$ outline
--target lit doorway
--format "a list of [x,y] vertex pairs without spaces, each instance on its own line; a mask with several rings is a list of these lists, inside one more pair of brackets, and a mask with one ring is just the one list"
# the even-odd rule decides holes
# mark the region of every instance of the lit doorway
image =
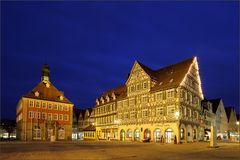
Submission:
[[149,129],[145,129],[144,134],[144,139],[151,139],[151,131]]
[[125,132],[126,131],[122,130],[120,132],[120,140],[123,141],[125,140]]
[[156,129],[154,132],[154,141],[156,142],[160,142],[161,140],[161,134],[160,129]]
[[138,129],[137,128],[134,132],[134,141],[140,141],[140,130]]
[[171,130],[170,128],[166,130],[165,133],[165,139],[166,143],[173,143],[174,141],[174,134],[172,130],[172,128]]

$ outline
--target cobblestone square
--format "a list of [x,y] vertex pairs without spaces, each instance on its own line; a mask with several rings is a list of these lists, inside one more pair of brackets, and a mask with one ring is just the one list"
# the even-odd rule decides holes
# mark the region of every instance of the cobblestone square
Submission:
[[47,142],[1,142],[1,150],[0,159],[5,160],[71,160],[84,160],[107,159],[160,159],[167,160],[165,159],[186,160],[193,160],[191,159],[200,160],[206,159],[213,160],[219,160],[223,159],[240,160],[240,147],[239,143],[218,143],[219,148],[209,148],[209,143],[205,142],[192,143],[182,144],[172,144],[150,143],[129,142],[109,141],[69,141],[67,142],[53,142],[55,143]]

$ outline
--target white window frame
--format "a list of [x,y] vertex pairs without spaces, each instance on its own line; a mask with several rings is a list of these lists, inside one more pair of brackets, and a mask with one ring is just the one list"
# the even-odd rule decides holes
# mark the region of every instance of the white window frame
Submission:
[[65,114],[64,115],[64,121],[69,121],[69,115]]
[[54,104],[54,108],[53,106],[54,110],[58,110],[58,104]]
[[46,102],[42,102],[42,107],[43,109],[47,109],[47,103]]
[[46,120],[47,118],[47,116],[45,112],[42,112],[42,119]]
[[53,117],[53,120],[58,120],[58,114],[56,112]]
[[48,105],[48,109],[51,110],[53,109],[53,107],[52,103],[49,103]]
[[53,120],[52,117],[52,113],[48,113],[48,120]]
[[59,114],[59,120],[63,120],[63,114]]
[[33,111],[29,111],[29,118],[32,119],[34,118],[34,112]]
[[33,100],[29,100],[29,107],[34,107],[34,101]]

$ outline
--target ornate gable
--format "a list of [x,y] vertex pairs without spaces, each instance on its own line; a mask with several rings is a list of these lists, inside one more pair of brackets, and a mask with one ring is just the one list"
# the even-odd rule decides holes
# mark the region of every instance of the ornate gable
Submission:
[[128,96],[138,94],[136,93],[148,92],[150,89],[150,82],[151,78],[150,77],[143,68],[139,62],[135,61],[135,62],[130,73],[130,75],[126,83],[125,83],[127,86],[127,92]]
[[194,59],[188,70],[188,71],[185,75],[180,85],[180,86],[184,86],[186,88],[190,91],[194,93],[200,97],[201,99],[205,98],[203,96],[201,84],[201,80],[200,77],[198,64],[197,59],[195,56]]

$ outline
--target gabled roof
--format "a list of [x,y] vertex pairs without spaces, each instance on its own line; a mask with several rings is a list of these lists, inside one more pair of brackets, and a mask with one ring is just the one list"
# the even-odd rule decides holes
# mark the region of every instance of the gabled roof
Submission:
[[226,116],[227,114],[228,122],[229,122],[232,110],[235,108],[231,107],[227,107],[226,109],[225,107]]
[[155,85],[152,89],[152,91],[158,90],[162,90],[179,86],[183,80],[189,69],[194,60],[194,56],[193,58],[188,59],[172,65],[162,68],[154,72],[156,73],[154,74],[157,80],[157,85]]
[[104,97],[108,95],[111,95],[113,92],[116,96],[117,95],[123,94],[122,93],[127,91],[127,88],[125,84],[117,87],[115,87],[115,88],[104,92],[102,96],[104,96]]
[[[193,57],[177,63],[157,70],[153,70],[148,67],[137,61],[137,62],[144,71],[150,76],[152,80],[156,81],[156,85],[155,86],[151,88],[151,91],[163,90],[173,88],[179,86],[183,80],[189,69],[194,60],[195,57]],[[127,92],[127,87],[125,84],[112,89],[107,91],[102,94],[102,96],[110,95],[113,92],[120,97],[125,97]]]
[[217,110],[220,102],[221,100],[221,98],[216,98],[218,99],[213,99],[209,100],[212,104],[213,113],[216,113]]
[[[49,86],[48,88],[45,82],[41,82],[39,83],[38,83],[36,87],[30,91],[25,95],[22,97],[37,99],[42,100],[46,100],[59,102],[73,104],[73,103],[64,96],[63,92],[59,91],[53,84],[49,82]],[[39,96],[36,96],[35,93],[38,92],[39,94]],[[60,96],[64,97],[63,98],[61,101]]]

